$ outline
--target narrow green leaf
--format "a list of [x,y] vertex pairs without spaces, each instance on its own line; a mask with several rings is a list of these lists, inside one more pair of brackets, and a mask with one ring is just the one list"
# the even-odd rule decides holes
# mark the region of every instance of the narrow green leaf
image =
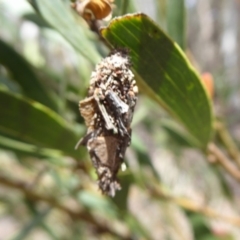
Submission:
[[128,171],[121,172],[121,174],[119,174],[119,180],[121,184],[121,190],[117,192],[115,197],[111,199],[118,208],[122,211],[128,212],[128,200],[129,192],[131,185],[135,183],[135,180],[133,175],[130,171],[126,170]]
[[152,239],[151,235],[148,228],[147,230],[145,226],[141,223],[140,223],[139,219],[132,214],[128,211],[129,212],[126,212],[124,216],[124,220],[123,220],[128,226],[131,230],[136,239]]
[[113,16],[119,16],[123,15],[127,13],[131,13],[136,12],[135,2],[130,0],[115,0],[114,3],[115,7],[116,6],[113,10]]
[[112,202],[111,199],[100,196],[92,193],[88,191],[83,190],[77,194],[77,198],[78,200],[83,206],[88,208],[92,210],[92,211],[101,212],[105,214],[103,215],[107,215],[110,217],[117,217],[117,209]]
[[184,50],[185,48],[185,33],[186,35],[185,28],[185,7],[184,0],[167,0],[167,31],[170,37],[178,43],[180,47]]
[[20,93],[22,92],[20,86],[15,82],[9,79],[8,77],[1,75],[1,72],[0,74],[0,86],[1,88],[5,88],[12,92],[16,93]]
[[[46,222],[48,221],[42,221],[41,223],[40,221],[39,228],[40,228],[48,234],[49,238],[49,239],[58,240],[58,238],[54,232],[51,228],[53,226],[51,226]],[[25,200],[24,198],[24,201],[26,205],[26,206],[32,215],[33,217],[39,215],[43,214],[38,210],[36,205],[38,204],[26,198]]]
[[38,228],[40,224],[41,225],[45,218],[47,217],[51,210],[51,208],[48,208],[35,216],[31,221],[32,222],[27,223],[25,227],[19,232],[19,234],[13,238],[11,239],[14,240],[22,240],[26,239],[26,238],[37,226]]
[[122,47],[130,49],[130,53],[136,77],[140,88],[182,122],[189,131],[198,141],[200,146],[205,147],[210,139],[212,130],[212,111],[210,101],[198,75],[188,61],[186,57],[177,44],[171,41],[169,38],[150,18],[143,14],[135,14],[113,19],[107,28],[101,29],[102,36],[111,44],[116,48]]
[[38,26],[42,28],[51,28],[51,27],[41,16],[34,13],[27,13],[23,15],[23,19],[29,21],[33,22],[34,23]]
[[69,2],[67,4],[60,0],[32,0],[32,6],[36,6],[43,18],[64,37],[76,50],[88,59],[94,64],[100,61],[101,58],[94,45],[87,36],[91,36],[93,39],[93,36],[90,31],[86,28],[87,25],[81,17],[78,17],[78,20],[75,19],[71,11],[71,7]]
[[18,83],[22,88],[26,96],[43,104],[49,107],[54,110],[58,109],[57,108],[56,105],[49,95],[45,88],[42,85],[32,69],[28,62],[10,46],[6,43],[0,39],[0,64],[4,65],[11,73],[15,81],[19,82]]
[[169,119],[165,119],[161,121],[161,125],[162,127],[168,134],[171,139],[171,141],[173,141],[179,145],[179,146],[192,147],[197,147],[197,145],[191,135],[190,135],[176,122]]
[[[141,140],[141,139],[137,134],[133,132],[132,135],[132,147],[134,150],[137,157],[139,163],[143,169],[146,165],[149,169],[151,169],[153,173],[157,176],[157,174],[155,168],[152,163],[151,158],[151,156],[149,156],[148,150],[146,146]],[[142,168],[139,169],[139,174],[142,174]],[[141,181],[141,176],[140,179]]]
[[167,23],[166,25],[167,20],[166,16],[167,12],[166,7],[167,9],[167,0],[155,0],[156,7],[156,11],[157,21],[163,30],[166,30],[166,27]]
[[40,152],[42,147],[47,148],[57,149],[62,151],[73,156],[77,156],[77,151],[74,150],[74,147],[78,139],[78,138],[71,127],[65,121],[62,117],[40,103],[28,100],[0,89],[0,110],[1,114],[0,123],[0,132],[10,137],[15,138],[22,141],[36,145]]
[[128,6],[129,4],[129,0],[122,0],[122,2],[121,9],[122,7],[121,11],[121,15],[123,15],[127,13]]
[[58,158],[64,154],[61,151],[52,149],[40,148],[39,148],[34,145],[22,142],[6,137],[0,135],[0,147],[6,149],[14,151],[15,153],[19,153],[27,155],[30,155],[38,157],[51,158]]

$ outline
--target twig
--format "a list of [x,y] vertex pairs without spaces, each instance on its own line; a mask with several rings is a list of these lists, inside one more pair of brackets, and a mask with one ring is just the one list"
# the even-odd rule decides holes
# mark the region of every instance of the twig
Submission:
[[216,161],[220,164],[221,164],[224,169],[233,177],[238,181],[240,181],[240,172],[237,167],[233,164],[231,160],[227,158],[227,157],[214,143],[210,143],[208,146],[208,152],[214,156]]
[[216,130],[219,135],[220,138],[223,144],[225,145],[226,149],[227,150],[229,155],[235,160],[238,165],[239,168],[240,166],[240,154],[239,150],[226,127],[222,122],[218,121],[217,121],[215,125]]
[[30,188],[29,188],[27,183],[7,178],[7,177],[0,174],[0,184],[20,191],[24,194],[27,199],[34,201],[41,201],[47,203],[47,204],[64,212],[69,215],[72,219],[76,220],[77,219],[85,221],[95,226],[97,232],[106,232],[118,237],[118,238],[122,239],[129,240],[131,239],[129,235],[131,234],[127,234],[121,233],[121,234],[113,229],[109,228],[104,222],[99,222],[94,219],[89,212],[83,210],[79,210],[77,211],[69,208],[61,204],[55,197],[47,196],[37,193]]
[[100,21],[96,20],[91,20],[93,21],[89,21],[88,23],[91,30],[91,31],[95,32],[98,35],[99,39],[107,48],[111,50],[112,48],[112,47],[107,41],[105,38],[103,38],[100,32],[100,29],[104,26],[101,26]]
[[164,198],[165,200],[169,200],[181,207],[185,209],[193,212],[202,214],[207,217],[214,218],[225,221],[235,226],[240,227],[240,219],[239,217],[231,216],[227,216],[223,214],[218,212],[211,208],[197,203],[192,200],[186,198],[176,197],[168,193],[164,190],[159,187],[159,185],[155,186],[151,185],[153,186],[148,186],[149,191],[152,196],[159,199],[160,198]]

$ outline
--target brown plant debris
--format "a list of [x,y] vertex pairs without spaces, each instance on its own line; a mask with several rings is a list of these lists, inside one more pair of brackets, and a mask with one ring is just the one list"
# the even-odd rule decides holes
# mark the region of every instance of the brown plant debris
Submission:
[[87,97],[79,103],[80,112],[85,121],[87,128],[87,134],[77,143],[76,147],[83,145],[87,147],[94,166],[99,179],[98,184],[102,192],[113,197],[115,194],[116,190],[120,190],[121,188],[116,176],[121,165],[127,148],[130,144],[131,140],[131,130],[130,125],[132,121],[133,114],[137,99],[138,89],[134,76],[130,68],[131,64],[127,50],[116,50],[98,64],[95,71],[91,74],[90,84]]
[[112,12],[113,4],[114,0],[76,0],[75,2],[71,4],[72,8],[76,10],[75,11],[87,21],[87,22],[95,20],[106,20],[106,21],[110,20],[112,16]]

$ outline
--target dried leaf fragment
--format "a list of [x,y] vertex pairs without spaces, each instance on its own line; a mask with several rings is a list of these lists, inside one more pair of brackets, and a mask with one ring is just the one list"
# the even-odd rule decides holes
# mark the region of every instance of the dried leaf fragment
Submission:
[[111,19],[112,15],[112,0],[77,0],[76,2],[72,4],[72,6],[77,12],[80,15],[87,21],[94,20],[105,20],[107,21]]

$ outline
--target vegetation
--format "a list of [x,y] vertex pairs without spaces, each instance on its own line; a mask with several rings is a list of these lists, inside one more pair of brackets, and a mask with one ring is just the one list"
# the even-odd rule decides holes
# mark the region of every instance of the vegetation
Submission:
[[[95,4],[104,3],[108,13],[112,10],[112,14],[117,17],[107,23],[102,21],[103,27],[98,32],[98,21],[91,21],[88,14],[72,9],[70,0],[29,0],[24,2],[29,11],[20,13],[20,17],[10,11],[6,1],[0,2],[0,96],[0,225],[7,227],[0,231],[0,239],[168,239],[201,240],[240,239],[239,197],[236,190],[240,179],[240,161],[239,144],[225,125],[228,120],[218,109],[219,101],[224,102],[227,98],[216,82],[217,97],[214,97],[214,88],[213,77],[210,73],[202,74],[193,53],[187,43],[186,26],[187,7],[184,0],[160,0],[151,1],[157,11],[156,23],[146,13],[137,13],[137,1],[117,0],[113,3],[107,0],[91,1]],[[131,57],[132,67],[140,92],[132,124],[132,143],[125,156],[127,170],[118,173],[122,188],[114,198],[102,195],[97,186],[97,177],[86,148],[73,149],[77,142],[86,133],[86,127],[78,109],[78,102],[85,98],[91,74],[97,64],[113,49],[127,48]]]

